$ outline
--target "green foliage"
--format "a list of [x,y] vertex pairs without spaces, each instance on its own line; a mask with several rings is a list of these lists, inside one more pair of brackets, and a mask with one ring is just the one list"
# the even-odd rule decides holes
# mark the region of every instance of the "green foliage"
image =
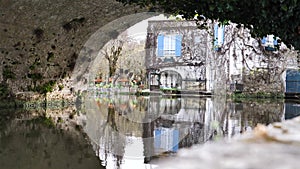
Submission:
[[54,82],[56,81],[50,81],[42,85],[38,85],[33,88],[30,88],[30,86],[28,90],[36,92],[43,94],[45,94],[49,92],[52,92],[56,83]]
[[29,124],[35,124],[39,123],[45,125],[47,127],[51,128],[55,127],[55,125],[52,119],[48,117],[43,116],[39,116],[41,117],[38,117],[32,120],[28,121]]
[[35,69],[35,65],[34,64],[29,67],[30,70],[34,70]]
[[34,73],[30,74],[30,72],[27,76],[27,77],[32,79],[34,81],[40,80],[44,77],[39,73]]
[[27,77],[31,79],[32,79],[33,83],[34,81],[35,86],[32,88],[33,87],[28,87],[28,90],[36,92],[43,94],[45,94],[49,92],[52,92],[54,87],[56,83],[57,82],[53,81],[52,80],[48,82],[41,85],[36,85],[36,82],[42,80],[43,78],[42,74],[40,73],[31,73],[27,74]]
[[15,79],[15,73],[11,71],[11,68],[7,66],[5,66],[3,70],[3,73],[2,74],[4,79]]
[[162,93],[171,94],[179,94],[180,91],[176,88],[160,88],[160,91],[164,92]]
[[49,62],[53,57],[54,59],[54,53],[52,52],[48,52],[47,61]]
[[63,119],[60,117],[58,117],[57,122],[58,123],[63,123]]
[[41,59],[37,58],[36,59],[32,65],[30,65],[29,69],[32,70],[34,70],[36,67],[37,66],[41,65],[40,60]]
[[39,85],[38,91],[43,94],[45,94],[49,92],[52,92],[55,85],[55,81],[50,81],[46,83],[40,86]]
[[0,86],[0,98],[6,98],[9,94],[10,92],[7,84],[3,83],[1,83]]
[[253,28],[251,33],[255,37],[262,37],[268,34],[273,34],[281,38],[284,43],[293,45],[296,49],[300,49],[300,0],[262,0],[258,1],[240,0],[217,1],[215,0],[164,0],[160,1],[154,0],[116,0],[126,4],[136,4],[142,7],[146,7],[150,10],[157,9],[162,10],[166,13],[173,14],[180,14],[187,19],[192,19],[198,13],[198,20],[213,19],[218,19],[222,22],[229,20],[235,23],[244,25],[249,28]]
[[61,91],[64,87],[61,83],[59,86],[58,84],[59,91]]

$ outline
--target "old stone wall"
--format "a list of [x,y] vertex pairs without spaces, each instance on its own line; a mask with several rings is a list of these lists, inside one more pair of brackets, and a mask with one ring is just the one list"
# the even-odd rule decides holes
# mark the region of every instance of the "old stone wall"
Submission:
[[[244,86],[243,91],[244,93],[257,94],[261,93],[265,94],[269,93],[270,94],[284,94],[283,81],[281,78],[281,74],[272,74],[268,71],[264,71],[262,70],[260,71],[251,71],[250,73],[244,74],[243,79],[243,84]],[[269,80],[271,79],[272,81]]]
[[[163,20],[159,21],[157,20],[155,21],[149,21],[147,32],[146,52],[147,58],[146,66],[149,68],[156,68],[174,66],[178,65],[183,66],[194,66],[194,69],[200,68],[203,69],[205,68],[206,57],[207,53],[207,35],[208,37],[207,31],[199,29],[194,21]],[[156,53],[157,47],[157,38],[158,34],[167,35],[182,35],[182,42],[181,57],[169,56],[164,56],[164,58],[158,57]]]
[[[153,71],[158,69],[163,76],[164,72],[168,75],[172,74],[172,71],[176,72],[182,77],[178,78],[175,74],[164,78],[164,76],[160,78],[163,87],[173,87],[175,86],[180,89],[189,90],[206,90],[206,86],[204,81],[207,79],[206,74],[206,70],[207,64],[206,62],[208,54],[207,48],[209,43],[207,39],[209,35],[206,30],[198,29],[196,24],[194,21],[176,20],[157,20],[155,21],[150,21],[147,30],[146,53],[146,66],[148,70]],[[158,35],[171,36],[179,35],[182,36],[181,49],[181,56],[157,56],[157,41]]]
[[132,14],[144,10],[137,7],[131,6],[125,6],[113,0],[99,0],[101,1],[87,0],[83,1],[79,0],[23,0],[5,0],[0,2],[0,38],[1,36],[0,45],[0,94],[9,94],[27,91],[33,91],[44,92],[57,81],[56,87],[61,89],[70,87],[68,82],[62,83],[62,79],[66,79],[70,77],[76,63],[77,58],[81,49],[91,34],[106,24],[122,16]]
[[287,68],[298,68],[297,55],[298,55],[296,51],[288,48],[283,42],[278,44],[278,49],[271,51],[263,46],[260,39],[254,39],[250,34],[250,30],[236,25],[235,24],[226,25],[225,31],[224,42],[221,50],[218,52],[224,61],[223,64],[226,65],[224,70],[227,72],[227,76],[222,79],[226,79],[227,90],[231,92],[234,91],[232,86],[242,84],[243,86],[243,90],[239,87],[235,88],[239,91],[242,91],[247,94],[277,94],[281,95],[284,94],[284,73]]

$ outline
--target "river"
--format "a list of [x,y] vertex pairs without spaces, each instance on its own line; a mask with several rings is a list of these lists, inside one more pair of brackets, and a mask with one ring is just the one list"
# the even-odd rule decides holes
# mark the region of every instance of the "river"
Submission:
[[[85,99],[79,110],[67,110],[63,109],[49,110],[42,109],[36,110],[1,110],[0,133],[0,161],[1,169],[12,169],[16,168],[23,169],[42,168],[46,169],[57,168],[105,168],[109,169],[120,168],[157,168],[161,159],[167,160],[173,158],[180,149],[225,139],[229,140],[244,133],[251,132],[258,123],[265,124],[284,121],[298,115],[300,109],[299,104],[288,101],[280,100],[240,100],[230,101],[224,98],[175,97],[159,96],[142,96],[138,97],[131,95],[97,95]],[[74,118],[78,122],[74,127],[67,127]],[[68,111],[73,112],[72,117]]]

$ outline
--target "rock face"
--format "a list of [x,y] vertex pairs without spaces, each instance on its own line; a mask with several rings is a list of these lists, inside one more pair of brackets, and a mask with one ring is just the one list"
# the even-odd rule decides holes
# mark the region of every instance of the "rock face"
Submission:
[[0,35],[1,39],[0,44],[0,79],[1,83],[0,88],[0,95],[5,95],[26,91],[33,91],[44,92],[56,82],[56,87],[68,89],[69,82],[64,82],[60,79],[68,79],[73,71],[81,49],[91,34],[106,24],[122,16],[136,13],[142,11],[138,7],[130,6],[126,6],[113,0],[103,0],[99,1],[87,0],[83,1],[79,0],[38,0],[29,0],[25,1],[9,0],[0,1],[0,28],[1,26]]

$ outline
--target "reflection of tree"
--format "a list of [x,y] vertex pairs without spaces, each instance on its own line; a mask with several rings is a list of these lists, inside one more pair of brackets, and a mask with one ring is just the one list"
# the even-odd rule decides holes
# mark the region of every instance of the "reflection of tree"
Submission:
[[[154,143],[153,139],[154,135],[153,136],[154,126],[155,125],[154,121],[152,121],[148,123],[143,123],[143,133],[142,137],[144,138],[144,153],[145,159],[144,157],[144,162],[147,163],[151,161],[152,157],[154,154]],[[149,117],[147,115],[149,114],[147,113],[144,120],[147,120],[148,122]]]
[[118,131],[118,130],[115,119],[115,109],[114,105],[110,103],[108,106],[108,113],[107,120],[106,124],[107,122],[113,130],[114,131]]
[[103,124],[102,129],[102,137],[100,143],[100,144],[104,145],[104,149],[105,156],[104,154],[105,159],[103,160],[107,161],[107,158],[111,153],[115,159],[115,164],[116,168],[119,168],[122,162],[123,156],[125,152],[124,147],[125,149],[125,140],[124,136],[120,133],[117,131],[119,131],[118,126],[116,120],[116,115],[115,106],[111,103],[109,103],[107,107],[107,115],[106,122]]

